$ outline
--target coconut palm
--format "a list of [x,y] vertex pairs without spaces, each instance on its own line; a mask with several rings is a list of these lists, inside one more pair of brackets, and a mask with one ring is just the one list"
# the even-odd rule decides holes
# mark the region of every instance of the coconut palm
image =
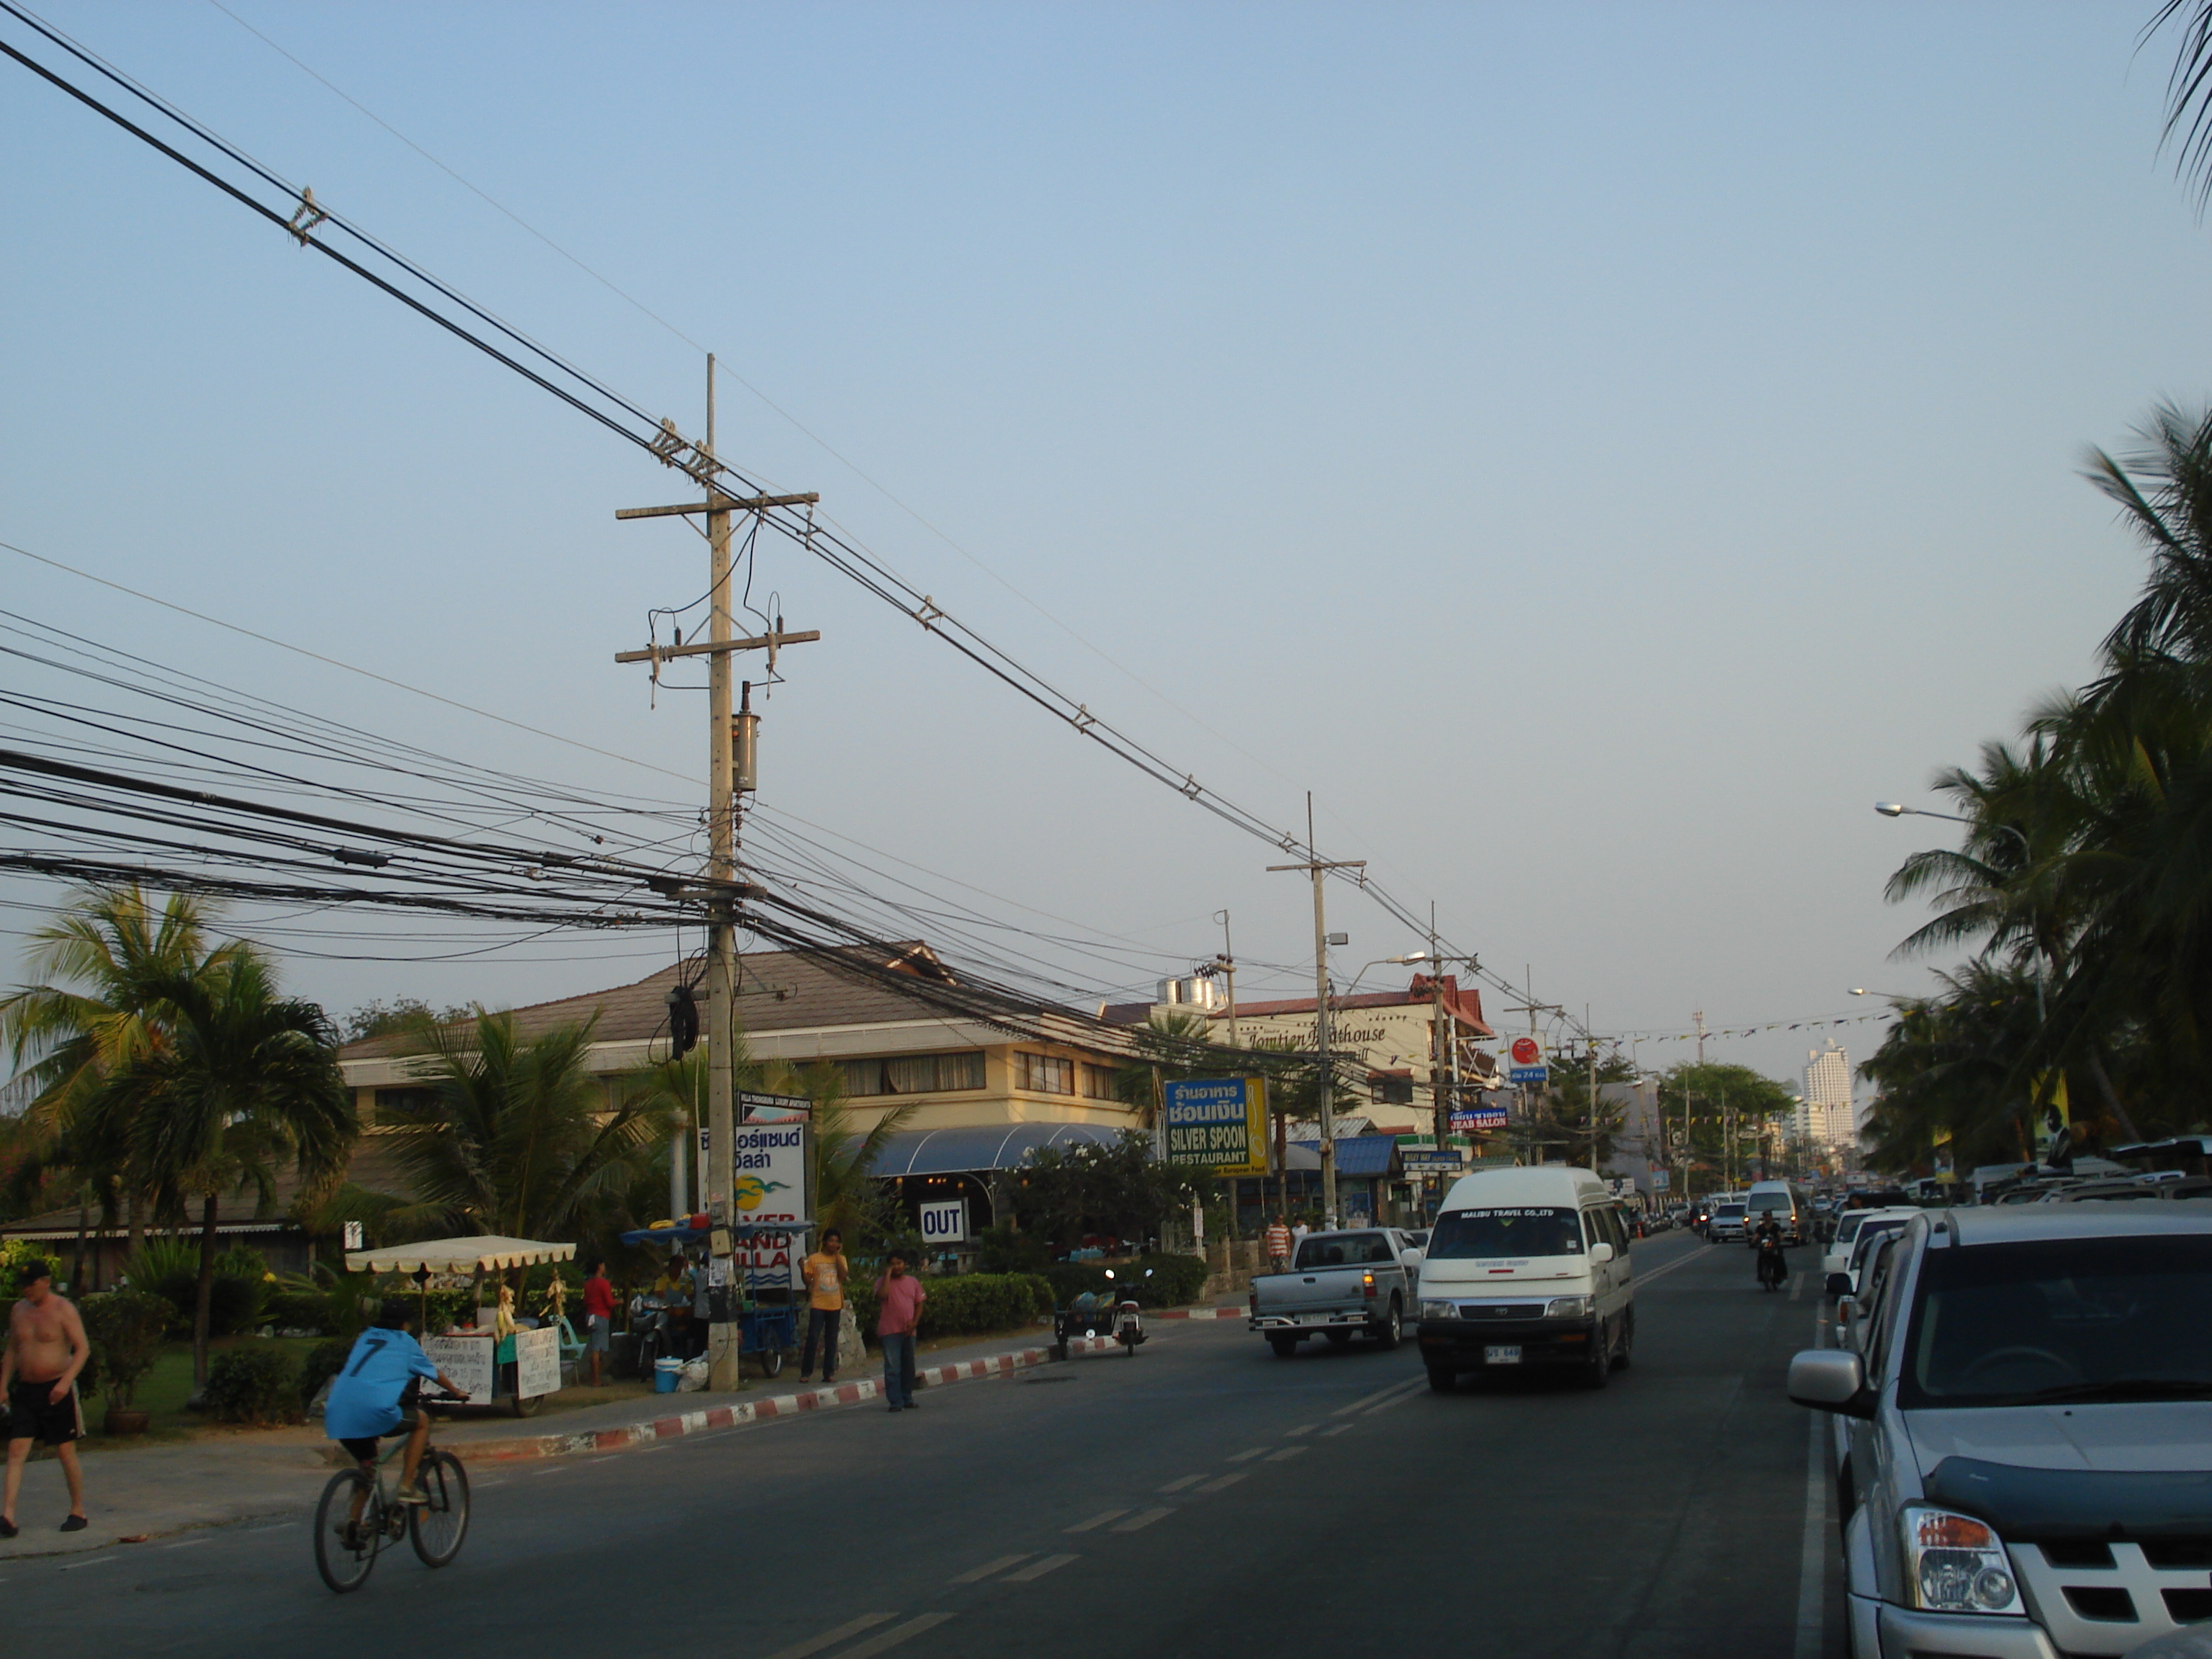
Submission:
[[100,1083],[82,1109],[75,1133],[94,1157],[110,1162],[149,1195],[156,1218],[179,1226],[197,1204],[200,1257],[193,1324],[194,1384],[204,1389],[218,1229],[224,1200],[253,1192],[257,1214],[274,1209],[279,1170],[289,1163],[310,1200],[333,1189],[343,1174],[358,1129],[353,1102],[337,1063],[335,1030],[319,1006],[278,994],[272,970],[258,951],[239,945],[209,969],[177,971],[150,981],[149,991],[167,1012],[166,1041]]

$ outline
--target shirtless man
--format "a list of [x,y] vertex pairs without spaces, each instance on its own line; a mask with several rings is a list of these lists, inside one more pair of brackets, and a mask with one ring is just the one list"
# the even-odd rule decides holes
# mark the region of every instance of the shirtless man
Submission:
[[52,1291],[51,1267],[35,1261],[24,1270],[21,1297],[11,1311],[7,1344],[0,1354],[0,1386],[9,1407],[4,1493],[0,1495],[0,1540],[17,1536],[15,1512],[24,1468],[35,1439],[54,1447],[65,1475],[71,1500],[70,1514],[59,1528],[61,1532],[83,1531],[88,1524],[84,1510],[81,1471],[74,1442],[83,1435],[82,1412],[74,1384],[90,1352],[78,1310],[67,1300]]

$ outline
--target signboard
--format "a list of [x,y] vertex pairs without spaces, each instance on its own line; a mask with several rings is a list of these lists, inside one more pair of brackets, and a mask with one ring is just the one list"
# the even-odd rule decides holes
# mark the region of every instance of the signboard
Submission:
[[347,1220],[343,1224],[343,1249],[348,1251],[358,1251],[364,1249],[364,1224],[358,1220]]
[[1267,1170],[1266,1100],[1264,1079],[1255,1077],[1182,1080],[1163,1084],[1163,1115],[1166,1163],[1206,1168],[1219,1175],[1264,1175]]
[[546,1327],[532,1329],[518,1329],[514,1334],[517,1370],[516,1394],[525,1399],[558,1391],[561,1388],[559,1344],[560,1333],[556,1328]]
[[1456,1171],[1464,1166],[1464,1156],[1456,1149],[1401,1148],[1399,1154],[1402,1166],[1408,1174],[1426,1171]]
[[1663,1169],[1654,1169],[1650,1175],[1650,1189],[1656,1192],[1665,1192],[1670,1189],[1670,1172]]
[[[474,1403],[489,1403],[493,1394],[495,1338],[489,1332],[479,1335],[446,1335],[424,1338],[421,1343],[427,1357]],[[557,1332],[548,1332],[556,1343],[557,1386]]]
[[763,1119],[771,1114],[775,1119],[795,1115],[804,1116],[811,1112],[812,1103],[808,1098],[748,1091],[738,1091],[733,1097],[734,1113],[738,1121]]
[[1504,1130],[1507,1125],[1507,1109],[1502,1103],[1486,1103],[1451,1111],[1448,1127],[1455,1132],[1472,1131],[1478,1132]]
[[[805,1168],[806,1121],[794,1118],[741,1124],[734,1129],[731,1191],[735,1220],[753,1222],[804,1218],[806,1213]],[[804,1252],[797,1234],[761,1234],[737,1240],[736,1255],[748,1290],[799,1288],[798,1264]]]
[[1547,1081],[1548,1074],[1540,1039],[1532,1035],[1513,1037],[1508,1046],[1509,1080],[1515,1085],[1541,1084]]
[[919,1205],[920,1231],[926,1245],[946,1245],[967,1242],[969,1236],[967,1200],[963,1199],[927,1201]]

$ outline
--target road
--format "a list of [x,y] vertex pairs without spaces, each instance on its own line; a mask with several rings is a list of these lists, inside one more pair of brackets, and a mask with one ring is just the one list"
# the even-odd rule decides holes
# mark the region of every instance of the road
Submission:
[[454,1566],[429,1573],[403,1547],[354,1596],[333,1598],[313,1574],[305,1521],[250,1524],[85,1557],[0,1562],[11,1650],[193,1656],[386,1659],[396,1648],[553,1659],[658,1650],[750,1659],[929,1659],[1001,1650],[1084,1656],[1330,1656],[1390,1651],[1510,1656],[1834,1656],[1843,1652],[1833,1518],[1812,1423],[1780,1393],[1788,1354],[1812,1341],[1820,1304],[1812,1250],[1794,1251],[1790,1295],[1760,1292],[1747,1251],[1672,1234],[1638,1244],[1639,1334],[1633,1367],[1599,1391],[1540,1380],[1432,1395],[1411,1341],[1390,1354],[1314,1345],[1285,1362],[1234,1322],[1154,1324],[1157,1337],[1133,1358],[1115,1353],[929,1393],[910,1415],[861,1407],[602,1456],[482,1468],[471,1534]]

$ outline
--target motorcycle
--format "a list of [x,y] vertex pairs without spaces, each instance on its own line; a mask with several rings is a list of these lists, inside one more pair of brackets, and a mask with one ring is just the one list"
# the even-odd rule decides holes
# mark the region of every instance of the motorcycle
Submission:
[[1770,1291],[1778,1290],[1788,1276],[1788,1268],[1781,1241],[1778,1238],[1760,1239],[1757,1246],[1757,1276],[1762,1288]]
[[647,1382],[653,1380],[656,1360],[675,1353],[673,1320],[661,1299],[640,1294],[632,1297],[629,1305],[630,1329],[634,1335],[636,1376]]
[[[1074,1297],[1067,1308],[1055,1310],[1055,1358],[1064,1362],[1069,1356],[1068,1343],[1074,1338],[1105,1335],[1120,1343],[1132,1358],[1138,1346],[1146,1340],[1140,1308],[1134,1293],[1141,1281],[1133,1282],[1117,1297],[1113,1285],[1104,1293],[1085,1292]],[[1108,1268],[1103,1274],[1109,1281],[1116,1279],[1115,1269]],[[1152,1277],[1152,1268],[1144,1271],[1143,1279]]]

